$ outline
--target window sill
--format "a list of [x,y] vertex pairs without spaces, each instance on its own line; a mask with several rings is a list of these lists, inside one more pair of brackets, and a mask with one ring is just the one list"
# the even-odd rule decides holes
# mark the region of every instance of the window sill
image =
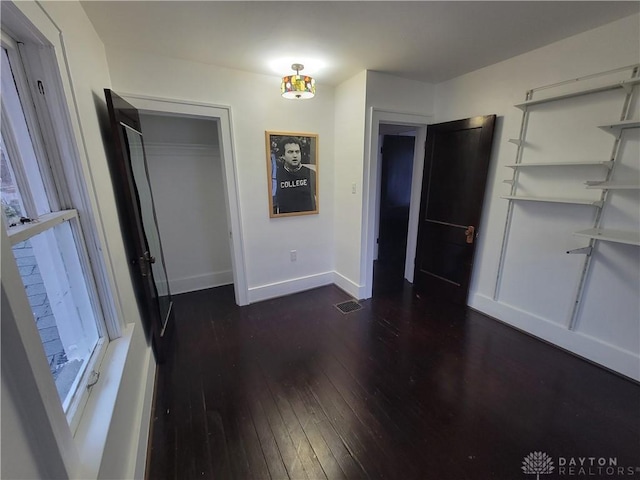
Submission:
[[123,377],[124,370],[134,331],[134,325],[129,323],[124,330],[121,337],[111,342],[108,346],[100,370],[100,379],[93,389],[85,407],[74,438],[79,456],[78,468],[74,478],[91,479],[97,478],[104,452],[114,410]]

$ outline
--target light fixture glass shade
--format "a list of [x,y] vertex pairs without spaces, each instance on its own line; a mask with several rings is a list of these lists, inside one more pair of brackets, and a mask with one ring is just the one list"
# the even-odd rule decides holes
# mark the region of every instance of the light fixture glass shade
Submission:
[[315,93],[315,79],[309,76],[297,74],[283,77],[281,85],[281,92],[283,97],[289,99],[308,99],[314,97]]

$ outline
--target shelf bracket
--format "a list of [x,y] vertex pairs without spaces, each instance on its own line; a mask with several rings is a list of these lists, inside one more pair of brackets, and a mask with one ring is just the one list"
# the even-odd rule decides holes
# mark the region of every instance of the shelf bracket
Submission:
[[523,141],[519,139],[509,139],[508,142],[511,143],[516,144],[514,145],[521,146],[523,143]]
[[508,180],[503,180],[502,183],[504,183],[512,185],[514,184],[514,180],[510,179],[506,179]]
[[631,94],[635,85],[634,83],[621,82],[621,87],[625,90],[626,94]]
[[579,248],[570,250],[565,253],[570,254],[584,254],[588,256],[590,256],[592,252],[593,248],[590,246],[586,246],[588,247]]

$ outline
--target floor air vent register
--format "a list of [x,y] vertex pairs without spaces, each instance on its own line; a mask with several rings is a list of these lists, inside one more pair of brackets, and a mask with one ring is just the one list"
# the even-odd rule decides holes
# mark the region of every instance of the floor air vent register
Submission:
[[349,300],[349,301],[342,302],[334,305],[341,313],[346,314],[362,309],[362,305],[360,305],[357,301],[353,300]]

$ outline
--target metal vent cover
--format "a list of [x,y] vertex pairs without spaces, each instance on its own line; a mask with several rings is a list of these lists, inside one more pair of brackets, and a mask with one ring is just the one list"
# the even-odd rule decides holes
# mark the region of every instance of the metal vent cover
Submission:
[[341,313],[346,314],[359,310],[363,308],[361,304],[354,300],[347,300],[349,301],[342,302],[334,305]]

